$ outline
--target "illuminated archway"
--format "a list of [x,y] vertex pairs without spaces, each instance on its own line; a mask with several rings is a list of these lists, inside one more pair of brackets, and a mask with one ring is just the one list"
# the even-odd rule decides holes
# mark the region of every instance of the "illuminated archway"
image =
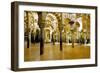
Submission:
[[[48,13],[46,16],[45,23],[46,21],[44,30],[45,32],[45,42],[51,42],[53,38],[52,36],[54,36],[53,32],[56,31],[57,31],[58,27],[58,21],[55,15],[51,13]],[[50,37],[47,37],[48,36]]]

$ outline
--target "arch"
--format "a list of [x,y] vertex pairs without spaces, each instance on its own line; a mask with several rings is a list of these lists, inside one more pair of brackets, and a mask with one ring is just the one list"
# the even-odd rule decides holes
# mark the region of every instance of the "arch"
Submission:
[[55,15],[58,21],[58,27],[61,25],[62,21],[62,13],[58,12],[58,13],[55,12],[51,14]]
[[82,29],[82,18],[80,16],[78,19],[77,17],[77,22],[80,24],[79,29],[80,32]]
[[45,18],[46,22],[46,26],[49,27],[50,27],[54,30],[56,30],[56,29],[58,26],[58,21],[56,17],[53,13],[48,13],[46,16],[46,20]]
[[48,28],[44,29],[45,34],[44,38],[45,36],[44,42],[51,42],[51,34],[50,29],[46,29]]
[[[25,11],[24,14],[24,20],[25,24],[24,22],[24,27],[27,31],[27,27],[28,28],[30,29],[28,30],[32,30],[36,31],[36,29],[39,29],[38,20],[38,16],[37,12],[29,11]],[[28,12],[28,17],[27,19],[26,12]],[[28,27],[28,26],[29,26],[30,27]]]
[[31,25],[31,28],[35,29],[35,31],[38,29],[40,29],[38,23],[38,16],[37,12],[32,12],[33,22]]
[[[47,13],[47,17],[48,15],[51,19],[52,17],[52,21],[56,19],[57,23],[55,25],[51,25],[57,29],[53,29],[52,34],[52,41],[54,45],[56,41],[57,42],[60,42],[60,50],[62,50],[62,32],[63,28],[62,23],[62,13],[60,12],[49,12],[51,13]],[[55,32],[56,32],[56,33],[55,34]]]

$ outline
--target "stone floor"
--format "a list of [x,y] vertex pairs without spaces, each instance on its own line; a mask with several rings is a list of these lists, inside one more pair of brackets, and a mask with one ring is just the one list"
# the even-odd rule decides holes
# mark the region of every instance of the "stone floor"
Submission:
[[73,59],[71,60],[76,59],[83,59],[90,58],[90,46],[84,45],[78,45],[76,44],[73,49],[71,45],[66,45],[68,44],[63,43],[63,51],[60,51],[60,45],[58,44],[53,45],[52,43],[46,43],[44,46],[44,54],[40,56],[40,45],[38,44],[31,44],[31,47],[29,48],[25,48],[24,51],[24,61],[42,61],[47,60],[45,61],[50,60],[66,60],[71,59],[69,60]]

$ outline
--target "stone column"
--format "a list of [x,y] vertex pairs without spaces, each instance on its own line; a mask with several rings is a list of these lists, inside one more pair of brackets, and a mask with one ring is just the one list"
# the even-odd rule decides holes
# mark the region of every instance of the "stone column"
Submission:
[[42,12],[38,12],[38,22],[40,29],[40,55],[43,55],[44,50],[43,52],[44,48],[44,24],[42,18]]
[[30,33],[29,26],[29,13],[30,12],[26,11],[27,23],[26,21],[27,27],[27,48],[31,47],[28,45],[30,45],[29,38],[29,31]]
[[63,44],[62,40],[62,36],[63,24],[63,12],[61,15],[61,19],[59,23],[61,24],[59,24],[60,36],[60,50],[61,52],[63,48],[62,44]]
[[74,48],[74,30],[70,30],[72,31],[72,48]]
[[62,30],[60,30],[60,51],[62,51]]
[[41,34],[40,41],[40,55],[44,54],[43,53],[44,47],[44,28],[42,26],[40,29],[40,36]]
[[71,31],[72,35],[71,34],[72,44],[72,48],[74,48],[74,28],[73,24],[74,26],[74,21],[70,21],[69,23],[71,27]]

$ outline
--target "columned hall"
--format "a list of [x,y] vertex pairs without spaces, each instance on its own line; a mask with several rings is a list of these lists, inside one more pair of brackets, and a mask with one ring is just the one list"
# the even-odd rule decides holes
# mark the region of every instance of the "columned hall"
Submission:
[[73,13],[51,12],[42,12],[28,11],[24,11],[24,61],[37,61],[54,60],[58,60],[79,59],[83,59],[90,58],[90,14],[78,13]]

